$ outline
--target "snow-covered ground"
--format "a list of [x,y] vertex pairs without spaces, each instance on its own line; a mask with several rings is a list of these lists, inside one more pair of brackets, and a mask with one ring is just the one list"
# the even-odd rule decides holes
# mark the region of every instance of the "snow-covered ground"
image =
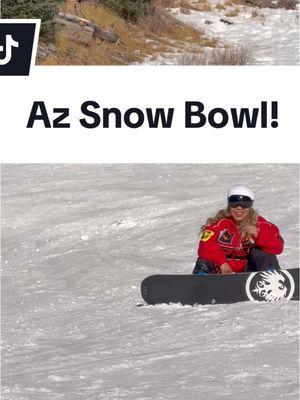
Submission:
[[[299,64],[299,10],[288,10],[281,8],[276,9],[251,7],[242,5],[234,5],[228,6],[225,1],[213,0],[209,0],[208,3],[211,7],[211,11],[199,11],[191,10],[188,14],[184,13],[178,8],[170,10],[173,15],[180,20],[193,26],[202,31],[208,37],[218,39],[218,47],[230,46],[231,47],[241,46],[247,48],[253,59],[252,64],[259,65],[295,65]],[[232,24],[227,24],[221,21],[222,19]],[[172,63],[170,56],[168,63]]]
[[192,165],[54,165],[2,165],[2,400],[94,400],[103,399],[148,400],[185,399],[298,400],[298,345],[299,335],[298,302],[254,303],[184,307],[174,305],[146,306],[140,296],[140,282],[146,276],[155,273],[191,273],[196,256],[199,227],[207,217],[223,206],[227,187],[232,183],[242,182],[250,186],[256,194],[255,206],[265,217],[278,225],[286,242],[285,252],[280,256],[281,266],[289,268],[299,266],[299,165]]

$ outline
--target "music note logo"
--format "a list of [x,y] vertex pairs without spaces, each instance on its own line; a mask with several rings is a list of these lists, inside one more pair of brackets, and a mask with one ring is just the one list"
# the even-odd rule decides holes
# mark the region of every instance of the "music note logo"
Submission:
[[[19,46],[19,42],[15,41],[12,36],[13,35],[6,35],[6,42],[5,46],[0,45],[0,65],[5,65],[9,63],[11,61],[12,57],[12,48],[14,47],[18,48]],[[1,58],[1,53],[3,53],[4,51],[4,58]]]

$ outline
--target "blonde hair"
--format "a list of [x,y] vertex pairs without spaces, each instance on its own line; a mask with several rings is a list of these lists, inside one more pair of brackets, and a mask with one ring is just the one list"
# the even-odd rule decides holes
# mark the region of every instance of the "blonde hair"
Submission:
[[[252,208],[250,208],[250,211],[248,217],[239,224],[239,230],[240,234],[244,234],[242,233],[250,226],[257,226],[258,220],[258,213]],[[218,211],[216,215],[212,217],[209,217],[206,222],[201,228],[200,233],[208,226],[212,224],[214,224],[221,220],[225,218],[229,218],[231,217],[231,213],[229,208],[225,208],[227,209],[222,209]]]

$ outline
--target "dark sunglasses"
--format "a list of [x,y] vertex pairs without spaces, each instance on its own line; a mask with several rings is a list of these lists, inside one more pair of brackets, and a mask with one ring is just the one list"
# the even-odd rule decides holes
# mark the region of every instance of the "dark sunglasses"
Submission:
[[235,208],[239,206],[243,208],[243,209],[250,208],[253,206],[253,201],[250,197],[241,195],[233,195],[228,198],[228,207],[233,208]]

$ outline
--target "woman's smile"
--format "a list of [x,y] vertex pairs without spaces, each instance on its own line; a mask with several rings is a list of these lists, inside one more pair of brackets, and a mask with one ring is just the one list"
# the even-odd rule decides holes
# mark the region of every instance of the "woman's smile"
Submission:
[[248,217],[250,210],[249,208],[245,209],[241,208],[243,207],[237,206],[239,207],[231,208],[230,207],[231,214],[234,219],[236,222],[240,222],[244,220],[244,219]]

